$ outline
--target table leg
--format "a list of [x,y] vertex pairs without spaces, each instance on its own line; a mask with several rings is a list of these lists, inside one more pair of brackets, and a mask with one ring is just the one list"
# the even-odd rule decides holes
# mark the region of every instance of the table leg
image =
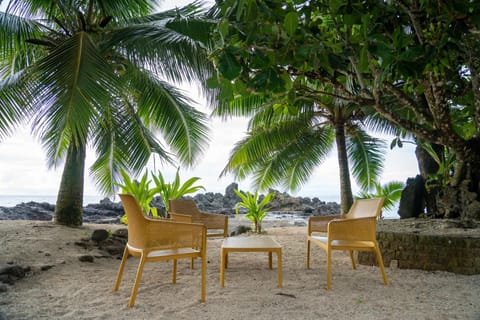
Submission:
[[272,269],[272,251],[270,251],[268,252],[269,260],[269,269]]
[[281,288],[282,286],[282,253],[280,248],[278,251],[277,249],[277,258],[278,276],[278,287]]
[[226,259],[227,255],[226,250],[222,249],[221,248],[221,253],[220,270],[220,287],[223,288],[224,286],[224,275],[226,263]]

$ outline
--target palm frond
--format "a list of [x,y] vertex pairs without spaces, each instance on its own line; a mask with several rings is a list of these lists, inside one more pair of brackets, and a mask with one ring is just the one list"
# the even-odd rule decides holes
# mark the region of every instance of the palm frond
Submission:
[[240,180],[252,173],[255,187],[264,190],[278,184],[282,184],[290,189],[295,190],[309,179],[314,168],[323,161],[333,146],[334,137],[332,127],[318,129],[312,126],[305,114],[295,117],[285,117],[280,122],[271,121],[269,126],[259,126],[249,131],[248,136],[236,144],[232,151],[228,162],[222,173],[233,172]]
[[139,71],[131,68],[124,77],[128,80],[131,87],[139,93],[137,100],[137,111],[139,116],[147,125],[159,129],[164,139],[175,152],[182,163],[189,165],[193,164],[202,153],[207,142],[208,128],[206,124],[206,116],[191,106],[193,102],[185,96],[177,89],[166,82],[155,78],[151,73]]
[[405,185],[403,182],[397,181],[392,181],[382,185],[376,182],[375,187],[373,192],[364,191],[360,192],[357,196],[357,198],[364,199],[383,197],[385,198],[383,205],[383,207],[386,211],[393,209],[400,199]]
[[235,117],[252,116],[268,101],[265,96],[251,94],[253,95],[242,96],[238,96],[231,100],[227,101],[219,102],[212,112],[212,116],[218,116],[225,120],[231,117]]
[[352,174],[362,189],[369,190],[373,187],[381,174],[383,169],[385,150],[386,149],[385,142],[369,135],[364,131],[358,128],[356,128],[354,132],[347,136],[347,154],[352,167]]
[[[119,48],[118,51],[131,61],[135,61],[146,68],[150,68],[166,80],[177,83],[198,81],[200,85],[204,85],[207,79],[214,75],[214,67],[207,55],[205,36],[200,34],[210,29],[214,25],[193,17],[174,20],[170,19],[153,21],[147,23],[128,25],[111,31],[109,39],[105,39],[102,45],[106,48]],[[193,25],[198,29],[198,34],[192,38],[192,31],[184,32]]]
[[110,97],[118,92],[121,87],[118,83],[118,78],[114,73],[109,65],[97,51],[95,46],[86,33],[79,33],[54,50],[46,57],[39,61],[33,70],[35,87],[33,91],[36,97],[35,105],[36,113],[34,120],[33,131],[39,135],[47,150],[47,156],[50,160],[51,165],[60,158],[65,150],[65,143],[71,139],[85,145],[97,108],[110,102]]
[[28,119],[30,114],[32,100],[28,93],[31,92],[30,83],[25,78],[25,72],[16,72],[18,73],[6,77],[0,80],[0,141],[10,135],[16,127],[21,123],[23,119]]
[[4,67],[1,71],[0,77],[11,75],[19,71],[32,64],[37,60],[46,54],[42,47],[34,45],[28,43],[28,40],[35,39],[39,39],[45,28],[34,20],[27,19],[23,17],[13,15],[8,13],[0,12],[0,66]]

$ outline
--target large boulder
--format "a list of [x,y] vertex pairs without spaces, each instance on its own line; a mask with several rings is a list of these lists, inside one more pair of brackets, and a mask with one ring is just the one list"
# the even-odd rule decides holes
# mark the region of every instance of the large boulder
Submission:
[[401,196],[398,213],[401,219],[414,218],[418,217],[424,213],[425,205],[425,181],[421,175],[418,175],[414,178],[408,178],[406,184]]

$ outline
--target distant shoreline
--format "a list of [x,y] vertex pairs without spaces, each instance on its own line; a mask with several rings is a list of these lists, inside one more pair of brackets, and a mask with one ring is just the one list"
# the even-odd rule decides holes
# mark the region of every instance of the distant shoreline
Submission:
[[[22,203],[35,202],[41,203],[45,202],[50,204],[55,205],[56,201],[57,195],[0,195],[0,207],[14,207]],[[108,198],[104,196],[94,195],[84,195],[84,206],[91,204],[99,204],[102,199]],[[333,202],[340,203],[338,197],[334,195],[328,195],[324,196],[318,196],[322,201],[329,202]],[[394,209],[393,211],[384,213],[384,218],[389,219],[399,219],[400,217],[397,213],[398,209]],[[112,197],[108,197],[112,202],[119,202],[118,196],[113,200]]]
[[[55,205],[56,201],[57,195],[0,195],[0,207],[13,207],[22,203],[33,202],[31,201],[40,203],[45,202]],[[104,196],[98,196],[84,195],[84,205],[92,204],[96,204],[107,197]],[[120,201],[117,199],[113,200],[110,198],[110,200],[116,202]]]

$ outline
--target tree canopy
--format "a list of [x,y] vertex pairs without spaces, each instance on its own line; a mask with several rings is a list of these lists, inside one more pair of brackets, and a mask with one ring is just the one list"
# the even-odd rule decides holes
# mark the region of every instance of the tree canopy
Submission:
[[[451,173],[448,187],[440,197],[456,199],[440,208],[445,216],[480,216],[479,190],[480,174],[480,95],[478,76],[480,64],[480,2],[467,0],[461,1],[399,0],[388,1],[372,0],[362,1],[320,0],[310,1],[298,0],[280,1],[224,0],[217,3],[210,13],[218,19],[216,40],[218,46],[213,56],[220,72],[209,80],[209,86],[222,89],[224,101],[235,99],[235,95],[272,94],[284,96],[291,101],[306,96],[333,97],[371,109],[393,124],[413,134],[417,139],[446,146],[455,152],[457,163]],[[313,82],[320,83],[315,89],[308,85]]]

